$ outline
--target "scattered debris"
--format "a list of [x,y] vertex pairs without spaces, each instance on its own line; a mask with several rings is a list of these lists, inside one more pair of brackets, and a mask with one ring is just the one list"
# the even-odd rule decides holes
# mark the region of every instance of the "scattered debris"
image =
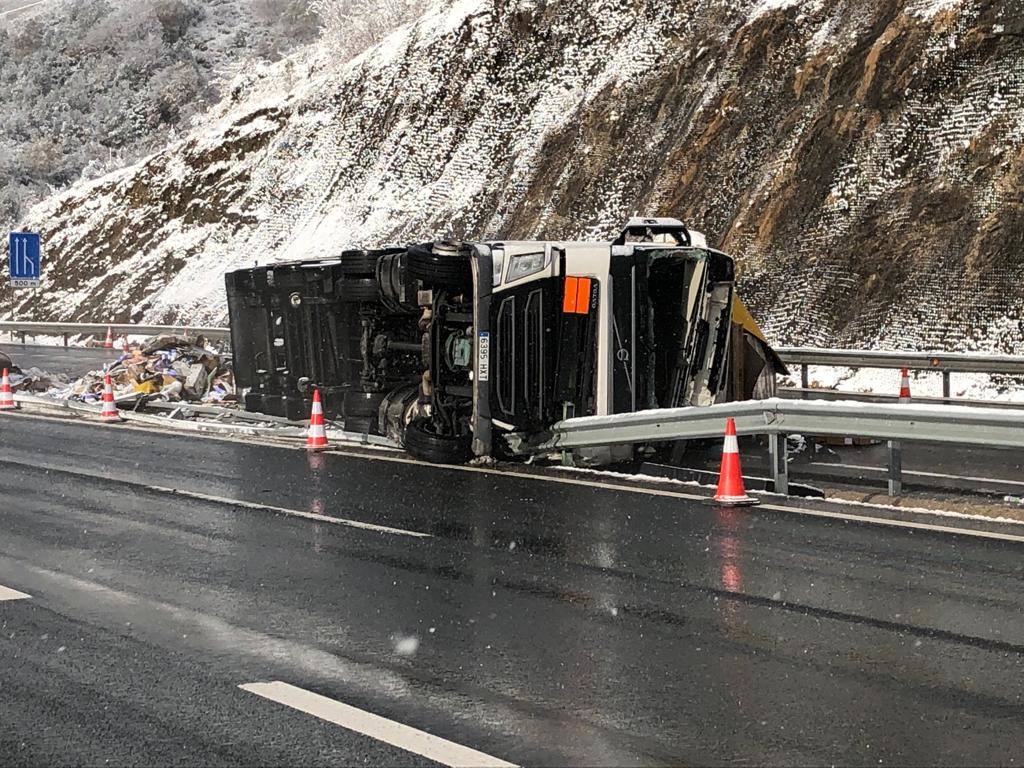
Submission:
[[132,346],[104,371],[94,371],[72,382],[36,390],[47,391],[56,397],[91,402],[98,401],[102,396],[104,374],[109,375],[113,384],[115,401],[120,404],[155,400],[229,404],[236,401],[236,390],[230,360],[205,347],[203,337],[188,338],[175,335],[162,335],[148,339],[141,344]]
[[55,388],[64,387],[68,385],[68,377],[61,374],[52,374],[37,367],[33,367],[26,370],[13,366],[10,372],[10,380],[13,391],[42,394]]

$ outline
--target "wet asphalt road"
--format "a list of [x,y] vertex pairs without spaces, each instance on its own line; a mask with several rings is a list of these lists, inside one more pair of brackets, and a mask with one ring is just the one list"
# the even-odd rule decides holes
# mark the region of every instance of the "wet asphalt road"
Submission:
[[[511,475],[423,466],[393,457],[309,456],[298,450],[7,415],[0,422],[0,585],[28,593],[31,599],[0,603],[0,764],[80,763],[143,764],[423,764],[423,759],[241,690],[240,684],[278,679],[517,764],[1008,764],[1017,759],[1022,741],[1024,545],[807,518],[769,511],[725,511],[683,499]],[[295,515],[348,519],[401,529],[389,534]]]
[[14,364],[25,370],[35,367],[50,373],[78,376],[101,368],[107,363],[118,359],[121,354],[120,350],[97,348],[53,346],[23,345],[17,343],[0,343],[0,351],[8,355]]

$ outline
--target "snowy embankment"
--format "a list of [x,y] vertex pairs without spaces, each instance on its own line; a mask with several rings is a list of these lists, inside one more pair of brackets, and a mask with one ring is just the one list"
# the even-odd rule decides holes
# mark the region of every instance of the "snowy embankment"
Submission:
[[397,32],[352,62],[339,62],[322,46],[276,64],[250,68],[227,91],[229,97],[180,140],[136,165],[55,196],[32,211],[25,225],[43,231],[49,268],[42,292],[14,310],[37,319],[226,322],[222,272],[250,264],[330,255],[345,247],[434,238],[607,238],[634,212],[679,216],[737,258],[742,293],[774,342],[781,344],[1018,353],[1024,341],[1024,202],[1024,18],[981,0],[856,1],[693,0],[671,3],[636,0],[456,0]]

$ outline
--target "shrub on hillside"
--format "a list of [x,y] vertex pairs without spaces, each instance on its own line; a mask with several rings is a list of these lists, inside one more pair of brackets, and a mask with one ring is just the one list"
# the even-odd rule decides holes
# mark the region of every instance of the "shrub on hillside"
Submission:
[[318,23],[304,0],[70,0],[54,12],[25,19],[0,30],[0,164],[0,229],[6,229],[37,199],[80,178],[86,169],[91,178],[163,146],[174,129],[218,99],[218,79],[232,63],[252,58],[278,58],[291,47],[315,39]]
[[380,41],[398,27],[419,17],[436,0],[310,0],[309,5],[323,23],[324,32],[343,56],[352,56]]

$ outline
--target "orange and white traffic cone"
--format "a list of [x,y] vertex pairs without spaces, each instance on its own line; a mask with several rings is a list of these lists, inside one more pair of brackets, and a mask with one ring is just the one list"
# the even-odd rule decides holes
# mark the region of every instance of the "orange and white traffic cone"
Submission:
[[713,501],[723,506],[749,506],[758,504],[759,500],[748,495],[744,487],[734,418],[727,418],[719,481]]
[[0,410],[12,410],[18,407],[13,398],[13,393],[11,388],[8,369],[4,367],[0,384]]
[[122,346],[122,351],[125,355],[130,353],[130,347],[128,337],[124,335]]
[[102,397],[102,404],[100,416],[101,421],[110,423],[123,421],[114,401],[112,383],[108,373],[104,378],[104,389]]
[[327,449],[328,447],[324,423],[323,410],[319,390],[314,388],[312,405],[306,446],[308,451],[322,451]]
[[113,342],[112,331],[111,326],[108,325],[106,336],[105,340],[103,344],[103,348],[109,349],[113,349]]
[[908,368],[901,368],[901,381],[899,397],[899,403],[907,403],[911,402],[911,395]]

